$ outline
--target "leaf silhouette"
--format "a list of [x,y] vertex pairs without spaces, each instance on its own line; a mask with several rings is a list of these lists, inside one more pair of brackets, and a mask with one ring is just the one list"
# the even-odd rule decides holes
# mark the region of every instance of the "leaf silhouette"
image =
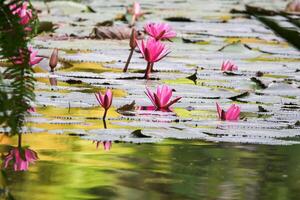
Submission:
[[[90,35],[91,38],[100,39],[104,40],[105,39],[114,39],[119,40],[130,39],[132,29],[126,26],[111,26],[113,27],[107,26],[102,26],[98,27],[95,27],[92,31]],[[140,39],[144,36],[143,35],[141,32],[138,32],[138,39]]]

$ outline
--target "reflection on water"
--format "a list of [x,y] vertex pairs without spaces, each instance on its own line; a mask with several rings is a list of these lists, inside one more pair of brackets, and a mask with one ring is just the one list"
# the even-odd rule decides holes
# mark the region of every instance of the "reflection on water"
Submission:
[[7,169],[7,186],[16,199],[28,199],[32,200],[39,199],[300,199],[300,159],[298,153],[300,149],[298,145],[284,147],[228,144],[206,144],[199,142],[191,142],[169,141],[154,145],[147,144],[139,145],[120,143],[115,143],[113,148],[109,151],[99,151],[88,141],[75,137],[60,135],[50,135],[44,134],[38,135],[28,134],[23,136],[23,142],[27,144],[39,154],[39,161],[35,165],[31,165],[29,171],[17,172]]
[[93,141],[93,143],[96,143],[96,148],[98,149],[100,144],[104,145],[103,146],[103,148],[105,151],[109,151],[111,149],[112,145],[112,141]]
[[28,148],[16,147],[12,147],[8,154],[5,156],[3,161],[4,163],[4,168],[8,168],[11,166],[13,166],[14,171],[27,171],[29,167],[29,164],[33,164],[37,159],[38,161],[38,157],[36,152]]

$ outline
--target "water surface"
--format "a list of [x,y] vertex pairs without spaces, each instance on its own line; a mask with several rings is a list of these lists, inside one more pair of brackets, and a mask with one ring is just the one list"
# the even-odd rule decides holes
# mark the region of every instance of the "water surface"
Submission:
[[167,141],[157,144],[146,144],[140,145],[114,142],[110,151],[104,151],[100,145],[98,150],[94,143],[75,137],[56,135],[48,135],[25,135],[23,141],[38,153],[40,159],[25,172],[7,171],[7,185],[12,195],[17,199],[31,200],[46,199],[183,199],[300,199],[300,160],[298,153],[300,149],[300,145],[284,146],[245,145],[225,143],[221,144],[205,143],[198,141]]

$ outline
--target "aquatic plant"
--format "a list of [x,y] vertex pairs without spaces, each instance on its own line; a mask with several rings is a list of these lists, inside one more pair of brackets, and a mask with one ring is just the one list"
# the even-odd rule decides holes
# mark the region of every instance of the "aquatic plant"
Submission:
[[234,121],[239,120],[240,116],[240,107],[234,104],[230,106],[230,108],[226,111],[223,110],[218,103],[216,103],[218,116],[219,118],[220,119],[224,121]]
[[[28,48],[29,55],[29,59],[28,63],[31,67],[32,66],[39,63],[43,58],[37,56],[38,52],[39,51],[35,50],[31,47]],[[22,65],[25,61],[23,51],[21,48],[19,51],[19,56],[11,58],[13,59],[13,63],[17,65]]]
[[175,99],[171,100],[172,94],[172,90],[169,86],[165,85],[162,85],[157,87],[156,94],[155,92],[151,92],[149,88],[146,87],[146,91],[145,92],[148,97],[151,101],[154,106],[158,109],[169,109],[170,106],[179,101],[182,97],[176,97]]
[[300,0],[295,0],[291,1],[291,2],[287,4],[286,9],[286,11],[291,12],[300,12]]
[[236,71],[238,70],[238,66],[233,63],[232,61],[228,60],[224,61],[223,62],[221,68],[222,71]]
[[169,24],[165,23],[147,23],[144,27],[145,32],[149,35],[157,40],[162,40],[166,39],[168,40],[172,38],[176,37],[176,33]]
[[27,112],[30,113],[35,113],[36,112],[36,108],[32,106],[28,109],[27,108]]
[[105,93],[105,94],[101,95],[103,94],[101,92],[95,93],[96,98],[101,107],[105,108],[104,109],[103,120],[107,119],[106,118],[107,112],[110,107],[112,103],[113,95],[111,90],[109,89],[107,89]]
[[143,14],[141,10],[141,7],[139,3],[138,2],[134,2],[132,6],[132,7],[127,8],[127,12],[132,15],[131,23],[129,24],[134,25],[135,21],[139,19],[138,18],[142,16]]
[[169,49],[164,44],[159,41],[157,41],[151,37],[147,39],[146,44],[143,39],[140,43],[138,42],[137,41],[137,45],[142,54],[144,59],[148,62],[147,65],[144,78],[149,79],[150,73],[154,63],[159,61],[165,57],[170,53]]
[[49,65],[51,69],[51,71],[52,73],[57,65],[58,61],[58,50],[56,47],[52,52],[51,56],[49,60]]
[[106,151],[109,151],[111,149],[112,145],[112,141],[97,141],[93,141],[94,144],[96,142],[96,146],[97,150],[99,146],[102,142],[103,145],[103,149]]
[[20,22],[18,22],[22,25],[25,25],[29,23],[33,16],[32,14],[32,10],[30,9],[28,9],[28,2],[24,2],[20,4],[19,3],[19,7],[17,4],[13,4],[9,6],[10,10],[11,8],[12,14],[17,15],[20,17]]
[[10,163],[12,163],[14,171],[24,171],[28,170],[29,164],[31,164],[38,160],[38,156],[36,152],[28,148],[17,147],[13,147],[9,152],[4,158],[4,160],[3,164],[4,168],[8,168]]
[[22,127],[24,123],[25,115],[27,114],[30,107],[30,102],[33,102],[35,97],[34,90],[35,80],[33,77],[33,72],[32,65],[36,64],[42,59],[37,56],[37,52],[30,47],[28,49],[28,44],[32,37],[36,35],[37,18],[36,13],[30,3],[30,1],[19,1],[13,0],[11,1],[0,1],[0,58],[5,60],[8,64],[4,72],[0,74],[0,86],[0,101],[1,109],[0,124],[11,129],[8,135],[21,134],[22,132]]
[[133,54],[135,47],[136,49],[137,44],[136,39],[137,39],[136,37],[137,33],[135,29],[133,28],[131,33],[130,42],[129,40],[130,51],[126,64],[123,70],[123,72],[127,72],[128,68],[129,65]]

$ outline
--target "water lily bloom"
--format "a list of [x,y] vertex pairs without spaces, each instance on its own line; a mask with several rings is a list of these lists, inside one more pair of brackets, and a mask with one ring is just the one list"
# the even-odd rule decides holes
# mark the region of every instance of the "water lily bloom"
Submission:
[[52,73],[57,65],[58,61],[58,50],[59,49],[55,48],[52,53],[49,61],[49,65],[51,69],[51,71]]
[[293,0],[292,2],[288,3],[288,5],[286,7],[286,11],[291,12],[300,12],[300,0]]
[[15,147],[9,151],[8,155],[5,156],[4,161],[4,168],[8,168],[9,164],[12,163],[14,168],[14,171],[24,171],[28,170],[29,164],[31,164],[35,162],[38,158],[37,153],[34,151],[28,148]]
[[147,23],[144,28],[144,29],[147,33],[149,35],[157,40],[170,39],[174,37],[176,37],[176,33],[169,24],[165,23]]
[[32,18],[32,10],[28,9],[28,2],[24,2],[23,4],[18,7],[16,4],[11,5],[10,8],[11,9],[13,14],[15,15],[17,14],[20,18],[20,23],[21,25],[25,25],[29,23],[29,22]]
[[36,113],[36,108],[32,106],[26,110],[28,111],[26,112],[31,113]]
[[219,120],[220,119],[224,121],[234,121],[239,120],[240,116],[240,107],[234,104],[230,106],[230,108],[226,111],[223,110],[218,103],[216,103]]
[[148,79],[152,68],[154,63],[159,61],[168,55],[170,52],[168,48],[166,48],[165,44],[161,43],[160,41],[156,41],[155,39],[150,37],[150,38],[147,39],[146,44],[143,39],[140,43],[137,43],[137,45],[143,56],[146,61],[148,62],[145,74],[145,78],[147,78]]
[[105,111],[104,110],[103,120],[105,120],[107,112],[110,107],[111,106],[113,97],[112,92],[110,89],[107,89],[105,93],[105,94],[101,95],[103,94],[101,92],[95,93],[96,98],[98,102],[101,106],[102,107],[103,107]]
[[232,61],[226,60],[228,61],[223,61],[221,69],[223,71],[237,71],[238,69],[238,68]]
[[31,47],[29,47],[30,55],[30,59],[29,64],[32,66],[39,63],[44,58],[40,57],[37,56],[38,52],[39,51],[35,50]]
[[169,109],[169,107],[181,99],[183,97],[178,97],[172,100],[171,101],[172,94],[172,90],[169,86],[165,85],[162,85],[157,87],[156,93],[149,90],[150,89],[146,87],[146,94],[151,101],[154,106],[158,109]]
[[138,18],[144,14],[142,13],[140,4],[138,2],[134,2],[133,6],[130,8],[128,8],[128,13],[132,14],[132,18],[131,25],[133,25]]
[[93,141],[94,144],[96,142],[96,148],[98,149],[100,143],[104,144],[103,145],[103,147],[105,151],[109,151],[111,149],[112,145],[112,141],[97,141]]
[[[35,50],[31,47],[28,48],[29,54],[29,63],[27,63],[31,66],[32,66],[39,63],[43,58],[37,56],[38,52],[39,51]],[[23,52],[25,52],[20,49],[19,52],[20,56],[16,57],[12,57],[14,58],[12,59],[14,64],[18,64],[19,65],[23,64],[24,60],[24,57]]]

